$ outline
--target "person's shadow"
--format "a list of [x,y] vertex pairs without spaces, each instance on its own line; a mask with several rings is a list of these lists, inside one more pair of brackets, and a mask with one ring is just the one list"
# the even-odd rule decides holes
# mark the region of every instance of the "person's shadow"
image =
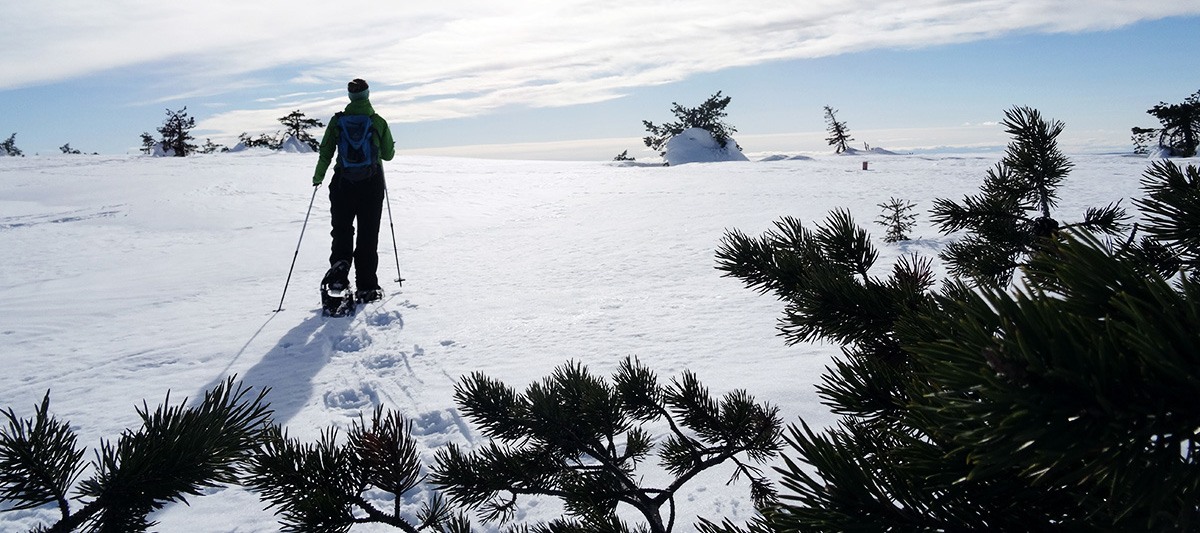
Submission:
[[[334,350],[333,345],[347,333],[352,322],[351,318],[332,318],[323,316],[318,310],[306,319],[282,336],[274,347],[267,352],[258,363],[236,378],[244,387],[253,388],[247,396],[252,398],[265,388],[269,389],[264,399],[273,413],[272,418],[275,424],[284,425],[302,409],[313,396],[313,378],[329,361]],[[224,372],[202,390],[208,391],[229,378]],[[249,345],[249,341],[231,361],[236,361]]]

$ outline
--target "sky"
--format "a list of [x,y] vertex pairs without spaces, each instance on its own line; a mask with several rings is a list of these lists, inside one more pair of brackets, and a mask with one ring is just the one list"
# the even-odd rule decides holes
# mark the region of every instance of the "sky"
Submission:
[[691,1],[563,0],[406,2],[402,8],[385,2],[229,1],[150,2],[142,0],[7,2],[0,27],[0,138],[16,132],[15,144],[27,154],[58,153],[63,143],[88,153],[136,153],[142,131],[154,133],[170,110],[185,109],[198,123],[193,136],[230,146],[241,133],[273,133],[281,128],[277,119],[296,109],[324,121],[346,103],[345,82],[360,76],[370,83],[374,108],[391,123],[400,153],[498,158],[607,160],[624,150],[639,158],[655,156],[642,143],[643,121],[670,122],[672,102],[694,107],[716,92],[732,97],[726,121],[737,129],[736,139],[747,153],[826,151],[823,106],[832,106],[858,143],[897,150],[1003,146],[1007,139],[998,124],[1005,109],[1024,104],[1068,125],[1060,141],[1068,151],[1130,150],[1129,128],[1156,126],[1145,110],[1162,101],[1177,102],[1200,90],[1200,0],[985,0]]

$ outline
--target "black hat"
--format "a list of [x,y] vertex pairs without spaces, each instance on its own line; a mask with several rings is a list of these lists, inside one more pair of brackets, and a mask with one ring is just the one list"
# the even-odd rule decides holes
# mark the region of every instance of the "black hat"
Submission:
[[357,78],[348,83],[348,93],[358,93],[368,89],[367,81]]

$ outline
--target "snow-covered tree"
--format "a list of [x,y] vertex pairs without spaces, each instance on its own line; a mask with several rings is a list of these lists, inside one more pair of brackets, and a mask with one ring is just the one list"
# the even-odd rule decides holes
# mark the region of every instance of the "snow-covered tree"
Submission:
[[661,155],[667,142],[672,137],[690,128],[699,128],[707,130],[723,149],[737,129],[722,120],[727,116],[726,108],[731,101],[729,96],[722,97],[720,90],[698,106],[692,109],[673,102],[671,112],[676,116],[676,121],[657,125],[643,119],[643,124],[649,134],[643,140],[646,146],[659,151]]
[[1197,149],[1200,144],[1200,90],[1178,104],[1169,104],[1163,101],[1146,112],[1157,118],[1162,125],[1159,140],[1160,146],[1170,149],[1173,155],[1177,157],[1194,157],[1197,153]]
[[284,125],[285,129],[284,133],[293,137],[309,146],[314,151],[318,150],[320,141],[307,132],[308,129],[325,127],[324,123],[317,119],[312,118],[308,118],[300,110],[295,110],[286,116],[277,119]]

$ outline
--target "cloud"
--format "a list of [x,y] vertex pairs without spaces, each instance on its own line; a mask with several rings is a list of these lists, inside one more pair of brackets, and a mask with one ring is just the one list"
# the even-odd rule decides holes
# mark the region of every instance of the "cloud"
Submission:
[[615,99],[633,88],[679,81],[695,74],[777,60],[818,57],[877,48],[918,47],[975,40],[1014,32],[1074,32],[1109,29],[1148,19],[1200,13],[1196,1],[1160,0],[882,0],[762,0],[738,8],[727,0],[694,0],[687,2],[647,2],[643,0],[529,0],[508,3],[477,0],[410,3],[212,0],[203,3],[132,0],[62,0],[53,2],[16,2],[0,23],[0,49],[7,50],[0,66],[0,90],[48,83],[121,68],[155,65],[175,96],[222,95],[253,85],[279,84],[283,102],[245,102],[260,109],[236,109],[202,120],[201,128],[229,133],[272,127],[275,122],[250,123],[289,107],[330,113],[342,105],[341,91],[330,92],[355,76],[367,77],[372,85],[372,100],[380,111],[412,121],[472,116],[507,106],[561,106]]

